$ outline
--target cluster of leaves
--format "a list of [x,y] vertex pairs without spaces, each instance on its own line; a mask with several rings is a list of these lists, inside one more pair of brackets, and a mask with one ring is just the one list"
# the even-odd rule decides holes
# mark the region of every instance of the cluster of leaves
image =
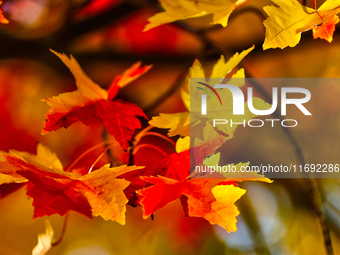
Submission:
[[[38,145],[37,155],[12,150],[8,153],[2,153],[3,158],[0,162],[1,183],[20,183],[29,181],[27,195],[33,198],[34,218],[57,213],[63,215],[71,210],[76,211],[88,217],[101,216],[106,220],[112,220],[125,224],[125,205],[129,203],[134,206],[142,205],[144,209],[144,217],[146,218],[175,199],[180,198],[186,215],[206,218],[213,224],[222,225],[228,231],[235,231],[237,210],[232,204],[245,192],[241,189],[236,187],[235,179],[209,179],[205,178],[195,179],[190,179],[189,139],[189,122],[188,112],[175,114],[164,114],[149,121],[152,126],[164,128],[170,128],[169,136],[181,135],[185,138],[179,138],[176,144],[176,151],[167,156],[155,167],[128,165],[113,167],[106,165],[98,169],[64,169],[57,156],[41,144]],[[111,144],[118,143],[125,150],[129,149],[129,144],[136,130],[142,127],[136,115],[147,118],[141,109],[135,104],[119,99],[114,99],[119,89],[149,70],[151,66],[140,67],[139,63],[133,66],[115,79],[107,91],[102,89],[96,84],[84,73],[75,59],[53,51],[70,69],[76,80],[78,90],[42,100],[52,107],[47,114],[42,134],[62,128],[66,128],[76,121],[80,121],[89,126],[95,121],[102,121],[108,133],[113,136]],[[232,137],[232,132],[220,134],[207,124],[204,131],[214,143],[207,143],[208,140],[196,140],[195,149],[203,148],[197,163],[202,164],[205,157],[212,155],[224,142]],[[222,57],[215,67],[212,75],[219,77],[228,74],[252,48],[240,54],[237,54],[226,63]],[[201,66],[197,60],[190,71],[190,77],[196,77],[205,75]],[[182,96],[189,110],[189,94],[183,90]],[[221,194],[232,194],[228,199]],[[233,210],[226,210],[223,205],[233,208]],[[220,208],[224,212],[216,211],[216,207]],[[241,76],[239,71],[236,75]]]
[[[65,169],[56,155],[43,145],[39,143],[36,155],[13,150],[0,154],[0,185],[11,183],[26,183],[27,195],[33,199],[34,218],[56,214],[63,215],[72,210],[89,217],[100,216],[105,220],[112,220],[125,225],[126,204],[143,207],[143,217],[147,218],[171,202],[179,199],[186,216],[201,217],[213,224],[218,224],[228,231],[236,231],[236,216],[240,213],[234,203],[246,192],[237,185],[244,180],[272,182],[262,176],[253,173],[243,176],[222,176],[218,178],[194,178],[190,174],[190,150],[195,151],[193,155],[195,164],[201,166],[217,165],[221,156],[215,152],[222,144],[233,137],[237,126],[213,128],[210,118],[202,122],[190,119],[190,111],[190,91],[189,78],[200,78],[209,83],[201,63],[197,59],[190,69],[185,86],[181,92],[182,99],[187,111],[176,113],[162,113],[149,121],[150,126],[142,127],[140,120],[148,118],[140,107],[133,103],[116,98],[118,91],[148,71],[151,67],[137,63],[116,78],[106,90],[102,89],[87,76],[74,58],[52,51],[56,55],[62,60],[75,77],[77,90],[42,100],[52,108],[47,113],[42,134],[68,127],[78,121],[88,126],[96,122],[101,122],[110,136],[106,146],[98,159],[113,146],[119,145],[129,158],[129,164],[115,164],[125,161],[121,159],[96,168],[97,159],[89,169],[81,166],[74,169],[75,162]],[[328,0],[317,10],[303,6],[296,0],[283,1],[274,0],[278,7],[268,6],[264,8],[269,17],[263,22],[267,30],[263,49],[293,47],[299,43],[301,32],[313,29],[314,38],[321,38],[331,42],[336,25],[339,21],[337,14],[340,10],[340,4],[332,0]],[[247,0],[210,1],[159,0],[165,11],[150,18],[145,30],[173,21],[212,14],[214,22],[226,26],[232,11],[246,4]],[[226,62],[223,55],[214,66],[210,78],[231,78],[230,82],[240,87],[244,85],[245,72],[242,68],[233,75],[229,75],[240,62],[254,47],[235,55]],[[47,222],[46,233],[39,237],[39,243],[35,250],[35,254],[42,254],[52,246],[53,230]],[[141,138],[149,135],[156,135],[169,142],[173,148],[165,151],[156,144],[139,145]],[[153,162],[139,161],[137,155],[145,147],[150,148],[161,157],[150,154],[142,157],[155,157]],[[254,106],[258,109],[266,109],[269,105],[259,98],[253,98]],[[150,131],[152,127],[169,129],[168,135],[171,139]],[[232,108],[230,94],[223,95],[227,109]],[[247,111],[244,118],[249,120],[256,116]],[[8,22],[0,11],[0,23]],[[237,168],[248,163],[238,163]],[[196,127],[193,122],[201,123]]]
[[[236,217],[239,213],[234,204],[246,191],[237,187],[237,182],[245,180],[257,180],[271,182],[267,179],[257,176],[241,178],[190,178],[190,151],[189,122],[188,112],[174,114],[163,114],[158,117],[154,117],[149,123],[153,126],[170,129],[169,136],[180,135],[185,137],[178,139],[173,152],[165,154],[158,164],[151,166],[134,165],[134,158],[130,165],[122,165],[111,168],[109,163],[98,169],[85,169],[81,167],[73,169],[72,165],[65,170],[56,155],[43,145],[39,143],[36,155],[25,152],[11,150],[7,153],[3,152],[0,164],[0,184],[11,183],[27,183],[27,195],[33,198],[34,218],[55,214],[64,215],[71,210],[78,212],[88,217],[99,216],[106,220],[112,220],[121,224],[125,223],[126,203],[135,206],[142,205],[145,219],[174,200],[180,199],[186,216],[206,218],[212,224],[219,224],[228,231],[236,231]],[[129,146],[136,130],[142,127],[136,115],[147,118],[141,109],[135,104],[119,99],[115,99],[118,90],[149,70],[150,66],[140,67],[139,63],[131,67],[114,80],[107,91],[102,89],[87,76],[74,58],[54,52],[70,69],[76,80],[78,90],[42,100],[52,107],[47,114],[42,134],[62,128],[66,128],[76,121],[80,121],[89,126],[96,121],[102,121],[107,131],[112,137],[107,148],[118,143],[124,150],[135,150],[134,146]],[[200,152],[196,162],[201,165],[206,164],[205,158],[213,155],[215,163],[219,163],[219,158],[214,155],[216,149],[233,136],[233,132],[219,133],[207,122],[202,133],[209,138],[203,140],[197,139],[194,146],[196,150]],[[225,61],[222,56],[215,66],[211,76],[227,76],[252,48]],[[190,77],[199,77],[204,76],[204,70],[196,60],[190,71]],[[182,93],[184,102],[190,111],[189,93],[183,89]],[[149,133],[148,128],[137,134],[141,137]],[[245,76],[242,70],[233,76]]]
[[[333,34],[335,30],[335,26],[339,21],[337,14],[340,10],[340,5],[338,1],[330,0],[326,0],[317,10],[314,3],[314,9],[304,6],[297,0],[290,0],[286,1],[278,0],[271,0],[279,6],[267,6],[263,8],[269,17],[264,22],[266,29],[265,42],[264,40],[263,49],[293,47],[299,43],[301,36],[301,32],[313,29],[313,39],[319,38],[324,39],[330,42],[333,40]],[[227,27],[229,17],[233,10],[243,7],[250,0],[244,0],[196,1],[176,0],[178,1],[160,0],[160,2],[165,11],[155,15],[148,19],[150,23],[146,26],[145,30],[167,23],[184,19],[203,16],[209,14],[213,14],[213,20],[212,24],[220,24]]]

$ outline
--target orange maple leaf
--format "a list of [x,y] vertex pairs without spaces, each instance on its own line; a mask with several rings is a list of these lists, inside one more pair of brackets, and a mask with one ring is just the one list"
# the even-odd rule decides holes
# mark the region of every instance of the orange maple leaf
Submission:
[[333,41],[333,36],[335,29],[335,25],[340,21],[338,16],[336,15],[332,16],[334,17],[329,18],[326,22],[319,26],[313,28],[313,37],[314,39],[321,38],[319,39],[324,39],[330,43]]

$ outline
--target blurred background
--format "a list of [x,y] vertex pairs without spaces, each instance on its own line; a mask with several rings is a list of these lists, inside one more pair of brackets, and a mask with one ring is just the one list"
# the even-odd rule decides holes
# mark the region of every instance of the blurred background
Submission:
[[[63,63],[48,50],[73,54],[89,77],[106,89],[113,79],[134,63],[141,60],[143,64],[152,64],[153,68],[145,75],[120,91],[118,97],[134,102],[144,109],[149,118],[160,113],[186,111],[179,94],[189,69],[196,58],[200,60],[208,75],[222,53],[228,58],[234,54],[255,45],[255,49],[242,61],[241,67],[245,68],[246,77],[269,78],[327,78],[340,78],[340,30],[336,30],[332,44],[322,40],[314,40],[311,31],[303,33],[300,43],[294,48],[262,51],[265,31],[263,6],[272,5],[272,1],[254,0],[241,9],[234,11],[226,28],[210,25],[211,16],[164,25],[142,33],[148,19],[162,9],[156,0],[4,0],[1,7],[10,24],[0,24],[0,150],[16,149],[35,153],[38,142],[42,142],[58,155],[65,167],[89,148],[101,142],[103,133],[102,126],[95,124],[88,127],[77,123],[68,128],[41,136],[44,117],[49,108],[39,100],[75,89],[74,79]],[[51,250],[49,254],[75,255],[154,254],[271,254],[275,255],[288,254],[304,255],[325,254],[322,232],[303,179],[277,179],[271,184],[249,182],[239,184],[248,191],[236,204],[241,213],[238,217],[238,232],[230,233],[199,218],[186,218],[178,200],[155,214],[154,220],[143,220],[141,207],[133,208],[128,205],[126,226],[96,218],[91,220],[71,211],[65,238],[61,244]],[[338,131],[340,127],[340,90],[336,85],[312,88],[321,97],[310,106],[317,112],[321,104],[327,112],[319,110],[318,118],[293,130],[295,135],[308,162],[335,163],[340,152]],[[30,254],[37,241],[37,234],[44,232],[45,217],[32,220],[33,213],[32,200],[27,198],[25,188],[18,185],[0,185],[0,254],[17,255]],[[298,164],[294,147],[280,129],[271,134],[265,129],[254,131],[244,128],[236,130],[236,138],[227,142],[224,149],[226,162],[276,162],[276,157]],[[330,230],[335,254],[340,254],[340,179],[318,179],[318,184]],[[50,218],[57,239],[61,231],[63,219],[59,215]],[[85,159],[90,165],[101,150],[94,152]],[[153,154],[144,155],[152,161]],[[255,96],[264,97],[259,90]],[[317,1],[318,6],[323,2]]]

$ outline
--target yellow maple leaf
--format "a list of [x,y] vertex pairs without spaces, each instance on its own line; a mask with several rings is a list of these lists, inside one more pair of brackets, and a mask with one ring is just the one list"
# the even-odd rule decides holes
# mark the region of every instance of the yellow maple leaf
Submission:
[[145,26],[144,32],[152,28],[168,23],[189,18],[199,17],[211,14],[213,15],[213,19],[212,24],[220,24],[224,27],[227,27],[229,17],[233,10],[237,8],[241,7],[246,4],[250,0],[220,0],[216,1],[212,0],[159,0],[162,6],[165,11],[156,14],[147,20],[151,22]]
[[123,179],[117,179],[116,177],[125,173],[135,170],[145,168],[143,167],[128,166],[124,165],[119,167],[111,168],[105,166],[84,176],[79,179],[93,188],[94,192],[85,192],[84,196],[85,195],[89,202],[92,208],[92,214],[95,216],[101,216],[105,220],[112,220],[124,225],[125,221],[126,204],[128,200],[123,192],[123,190],[131,183]]
[[203,215],[203,219],[204,218],[210,222],[210,224],[217,224],[221,226],[229,232],[231,231],[233,232],[237,230],[236,223],[237,221],[236,216],[240,214],[237,208],[234,203],[243,195],[245,194],[246,190],[236,187],[232,185],[218,185],[213,188],[212,192],[216,200],[211,205],[211,210]]
[[34,248],[32,252],[32,255],[45,255],[52,247],[53,240],[54,236],[54,231],[52,227],[50,222],[47,220],[46,219],[45,226],[45,233],[39,234],[38,237],[38,243]]
[[176,143],[176,152],[179,153],[186,151],[190,149],[190,137],[188,136],[184,136],[186,137],[180,138],[178,139]]
[[322,24],[326,22],[340,11],[340,1],[330,0],[325,1],[319,9],[315,10],[302,5],[296,0],[289,0],[285,1],[281,0],[271,0],[280,7],[270,6],[263,7],[269,17],[264,22],[266,29],[265,42],[264,40],[263,49],[276,48],[294,47],[299,43],[301,36],[301,32],[311,29],[317,25]]
[[[176,136],[174,135],[186,136],[190,135],[190,85],[188,81],[185,86],[185,89],[181,91],[181,96],[184,103],[188,111],[183,112],[179,113],[173,113],[169,114],[161,113],[160,116],[153,117],[149,122],[150,125],[160,128],[169,128],[168,136]],[[223,55],[216,63],[213,68],[210,78],[223,78],[231,72],[241,61],[250,51],[254,49],[254,46],[242,52],[234,54],[227,62]],[[190,69],[188,78],[200,78],[205,79],[205,73],[203,68],[201,64],[197,59],[194,63]],[[239,81],[244,77],[244,70],[240,69],[237,73],[232,76],[234,82]],[[237,126],[238,125],[234,125],[229,129],[226,124],[226,127],[219,127],[227,134],[232,135]],[[228,108],[232,107],[232,101],[227,91],[225,90],[226,95],[223,98],[229,101]],[[247,120],[255,117],[249,113],[247,115]],[[254,99],[254,105],[257,105],[259,102]],[[198,125],[202,122],[199,122],[194,125]],[[257,107],[258,110],[262,107]],[[268,107],[265,104],[264,107]]]
[[149,124],[155,127],[167,129],[169,128],[168,136],[172,137],[178,135],[182,136],[186,136],[190,135],[190,114],[187,110],[186,112],[176,113],[167,114],[165,113],[160,113],[160,115],[152,118],[153,119],[149,121]]

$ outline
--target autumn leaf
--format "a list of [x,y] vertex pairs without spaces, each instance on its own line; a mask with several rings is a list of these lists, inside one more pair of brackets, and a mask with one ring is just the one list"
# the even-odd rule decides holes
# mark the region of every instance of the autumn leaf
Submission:
[[38,144],[37,149],[37,156],[26,152],[22,152],[14,150],[10,150],[9,153],[2,152],[0,155],[0,184],[7,183],[18,183],[27,182],[28,180],[17,173],[17,166],[14,164],[9,164],[6,162],[7,156],[11,156],[18,159],[23,160],[36,167],[42,167],[46,170],[58,174],[63,174],[65,173],[59,169],[62,169],[62,165],[57,156],[53,153],[46,147],[41,144]]
[[152,117],[152,120],[149,121],[149,124],[155,127],[169,129],[168,136],[172,137],[178,135],[182,136],[186,136],[190,135],[190,114],[187,110],[186,112],[176,113],[166,114],[168,113],[160,113],[159,116]]
[[[190,113],[191,129],[191,137],[202,137],[202,130],[203,124],[208,122],[213,126],[214,119],[226,119],[234,124],[222,125],[216,125],[217,130],[222,132],[226,135],[231,138],[233,137],[236,129],[239,125],[252,119],[257,115],[251,112],[248,107],[248,101],[244,103],[244,113],[241,115],[234,115],[234,102],[232,93],[227,89],[216,89],[216,92],[220,101],[220,104],[213,103],[214,97],[207,97],[207,105],[209,105],[207,110],[208,114],[203,116],[201,113],[201,102],[202,90],[194,88],[196,89],[190,93],[192,98],[191,102],[192,104]],[[252,47],[239,54],[237,52],[227,63],[222,57],[214,66],[209,80],[204,78],[204,71],[200,63],[197,61],[193,64],[191,78],[197,78],[194,80],[189,80],[196,85],[204,84],[212,89],[216,83],[226,83],[236,86],[240,88],[245,84],[245,76],[244,69],[242,68],[232,75],[230,80],[227,82],[223,82],[224,79],[234,68],[254,47]],[[252,103],[255,109],[262,110],[269,109],[270,105],[266,103],[261,99],[256,97],[252,97]],[[199,127],[197,127],[197,123],[199,123]]]
[[22,176],[18,177],[15,177],[8,175],[0,173],[0,185],[4,184],[17,183],[22,183],[27,182],[27,179],[20,177]]
[[45,222],[45,233],[39,234],[38,237],[38,243],[34,248],[32,252],[32,255],[44,255],[52,248],[52,244],[54,236],[54,231],[52,227],[50,222],[47,219]]
[[148,71],[151,67],[152,66],[145,66],[141,67],[141,63],[139,62],[138,62],[128,69],[121,75],[115,78],[115,79],[111,84],[108,89],[108,99],[111,100],[116,96],[119,90],[119,89],[124,87],[135,80]]
[[123,225],[125,224],[125,219],[126,205],[128,201],[123,191],[127,188],[130,183],[129,181],[122,179],[118,179],[117,177],[125,173],[135,170],[143,168],[143,167],[128,166],[124,165],[124,166],[115,167],[115,168],[104,167],[90,173],[78,179],[92,189],[90,190],[85,190],[84,194],[88,200],[92,208],[92,214],[95,216],[101,216],[105,220],[112,220],[117,222]]
[[140,63],[133,66],[120,76],[115,79],[108,91],[102,89],[89,78],[83,71],[76,60],[71,56],[69,59],[66,55],[51,51],[58,56],[71,71],[75,78],[77,87],[76,91],[61,94],[57,97],[48,98],[43,100],[47,104],[52,107],[46,115],[46,119],[42,133],[43,135],[48,132],[60,129],[62,127],[67,128],[76,121],[80,121],[86,125],[90,125],[97,120],[101,120],[110,134],[117,140],[124,150],[128,148],[128,143],[133,135],[136,128],[140,128],[141,126],[137,116],[147,118],[143,111],[135,104],[119,99],[114,99],[119,89],[131,82],[150,69],[150,66],[140,68]]
[[[230,194],[230,196],[224,196],[219,195],[220,189],[216,190],[218,196],[214,197],[213,188],[222,180],[218,179],[206,179],[176,180],[161,176],[156,177],[144,177],[145,180],[153,184],[153,186],[145,188],[138,193],[143,196],[141,202],[144,212],[143,216],[145,219],[171,202],[182,197],[183,195],[187,198],[186,203],[188,216],[205,218],[212,224],[218,224],[225,228],[228,231],[236,231],[236,217],[239,213],[235,206],[232,204],[237,200],[245,193],[245,191],[232,185],[225,186],[224,191],[228,191],[224,195]],[[223,208],[231,208],[235,207],[236,210],[225,211],[217,217],[216,211],[221,210],[221,204]],[[220,197],[223,202],[219,201]],[[228,224],[224,223],[228,220]]]
[[[0,8],[0,23],[7,24],[10,22],[4,17],[2,13],[2,9]],[[0,1],[0,5],[1,7],[1,5],[3,1]]]
[[216,200],[216,201],[212,202],[211,206],[211,210],[203,215],[204,218],[212,224],[218,224],[229,232],[233,230],[233,232],[237,230],[236,223],[237,222],[236,217],[240,213],[234,203],[243,195],[245,194],[246,190],[236,187],[232,185],[218,185],[212,189],[212,192]]
[[0,163],[0,173],[15,177],[19,175],[28,180],[33,184],[28,186],[27,195],[33,198],[34,214],[34,218],[55,214],[63,215],[72,210],[80,213],[90,218],[93,216],[101,216],[103,219],[116,221],[121,224],[125,224],[125,215],[127,199],[124,194],[124,189],[128,186],[130,182],[117,177],[131,171],[143,168],[134,166],[121,166],[111,168],[107,165],[86,175],[79,177],[74,173],[65,172],[56,156],[45,147],[39,143],[37,156],[23,152],[11,151],[7,154],[3,153],[5,161]]
[[336,15],[334,15],[334,16],[328,19],[327,22],[324,23],[320,26],[314,27],[313,30],[313,38],[316,39],[318,38],[327,40],[329,43],[333,41],[333,34],[335,30],[335,26],[338,22],[339,24],[339,17]]
[[[160,116],[153,117],[149,122],[150,125],[160,128],[165,128],[169,129],[168,136],[173,136],[177,135],[186,136],[190,135],[190,91],[189,78],[200,78],[205,79],[205,72],[200,63],[197,59],[193,65],[190,69],[187,83],[185,89],[181,91],[182,100],[188,110],[184,112],[178,113],[161,113]],[[223,55],[214,66],[211,74],[210,78],[223,78],[227,76],[241,61],[254,47],[252,47],[247,50],[242,51],[244,52],[234,54],[227,62]],[[238,125],[232,125],[234,126],[226,130],[227,127],[221,127],[226,134],[232,136],[233,133],[237,126]],[[234,78],[244,78],[244,73],[243,69],[239,69],[241,70],[235,74]],[[230,101],[229,107],[232,107],[230,95],[226,95],[224,100]],[[202,123],[198,123],[200,130],[204,127],[205,123],[201,122]],[[255,116],[248,114],[249,120]]]
[[148,19],[150,23],[145,27],[144,32],[152,28],[168,23],[189,18],[199,17],[211,14],[213,15],[213,19],[212,24],[220,24],[224,27],[227,27],[229,17],[233,10],[237,8],[241,7],[247,3],[247,0],[220,0],[216,1],[208,0],[209,1],[199,0],[195,1],[177,0],[172,1],[168,0],[158,0],[161,4],[165,11],[157,14]]
[[[328,0],[323,3],[317,11],[313,9],[302,5],[296,0],[290,0],[286,1],[278,0],[271,0],[280,7],[268,6],[264,7],[265,12],[270,16],[263,22],[266,28],[265,42],[264,40],[263,49],[276,48],[294,47],[299,43],[301,36],[301,32],[312,29],[317,25],[327,23],[328,19],[330,22],[327,26],[331,23],[335,24],[336,18],[334,17],[340,10],[340,5],[338,1]],[[329,28],[328,30],[327,40],[330,40],[333,34]],[[321,30],[326,29],[323,26]],[[323,34],[321,31],[318,32]]]
[[[236,183],[248,180],[270,182],[272,181],[256,173],[252,173],[236,175],[222,175],[215,179],[213,175],[208,177],[205,174],[202,179],[194,170],[190,175],[190,155],[189,151],[190,141],[189,137],[179,138],[176,144],[176,153],[173,153],[162,162],[158,176],[140,177],[144,180],[152,184],[152,186],[143,188],[136,193],[142,197],[140,203],[143,207],[143,217],[147,218],[154,213],[176,199],[180,199],[184,211],[186,216],[198,217],[202,217],[206,219],[212,224],[217,224],[223,227],[228,231],[236,231],[236,217],[239,213],[234,203],[245,193],[245,190],[235,187]],[[211,164],[215,165],[219,163],[220,157],[219,153],[206,158],[203,164],[209,165]],[[238,171],[243,166],[249,165],[240,163],[236,165]],[[193,150],[198,149],[194,146]]]
[[202,139],[195,137],[196,138],[191,137],[192,140],[193,138],[193,151],[191,156],[193,157],[193,163],[194,165],[198,165],[203,163],[205,157],[209,156],[214,154],[216,150],[222,146],[227,140],[231,139],[231,137],[220,133],[215,130],[210,123],[207,123],[203,129],[202,135]]

